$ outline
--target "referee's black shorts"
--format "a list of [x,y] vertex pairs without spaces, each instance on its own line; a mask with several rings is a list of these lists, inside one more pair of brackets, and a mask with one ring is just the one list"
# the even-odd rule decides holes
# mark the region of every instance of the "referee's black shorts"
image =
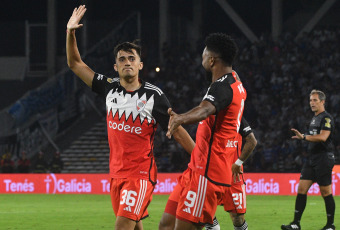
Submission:
[[302,168],[301,173],[300,180],[312,180],[313,182],[317,182],[319,186],[327,186],[332,184],[332,171],[335,161],[334,156],[334,154],[332,158],[331,155],[324,155],[326,156],[321,158],[316,162],[311,163],[310,161],[305,162]]

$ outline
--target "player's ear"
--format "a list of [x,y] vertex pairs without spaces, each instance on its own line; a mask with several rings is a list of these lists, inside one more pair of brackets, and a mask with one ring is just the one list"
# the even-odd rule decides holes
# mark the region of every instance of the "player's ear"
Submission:
[[139,70],[142,70],[143,68],[143,62],[140,62],[139,66]]
[[113,65],[115,66],[113,66],[115,71],[118,72],[118,69],[116,64]]

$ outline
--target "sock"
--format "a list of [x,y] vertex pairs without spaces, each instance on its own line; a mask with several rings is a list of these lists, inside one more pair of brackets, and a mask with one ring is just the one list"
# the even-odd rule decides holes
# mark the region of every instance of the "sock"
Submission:
[[325,197],[323,197],[325,202],[326,211],[327,217],[327,225],[331,225],[334,224],[334,220],[335,206],[334,198],[333,197],[331,193],[330,195],[329,195]]
[[208,230],[220,230],[220,226],[218,221],[216,217],[214,217],[213,224],[209,224],[209,223],[205,225],[205,229]]
[[301,218],[305,208],[307,199],[307,195],[305,194],[297,194],[296,200],[295,207],[294,221],[292,222],[299,223],[300,223]]
[[244,221],[244,223],[240,226],[234,226],[234,230],[248,230],[248,226],[246,221]]

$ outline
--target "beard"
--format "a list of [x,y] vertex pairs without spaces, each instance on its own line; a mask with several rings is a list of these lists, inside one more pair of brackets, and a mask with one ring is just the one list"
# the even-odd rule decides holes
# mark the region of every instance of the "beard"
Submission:
[[212,72],[210,71],[206,71],[205,78],[210,84],[212,81]]

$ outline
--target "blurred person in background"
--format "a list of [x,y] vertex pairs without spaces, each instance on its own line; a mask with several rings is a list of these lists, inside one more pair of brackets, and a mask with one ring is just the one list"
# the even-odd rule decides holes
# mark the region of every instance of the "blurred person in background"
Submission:
[[10,158],[12,158],[12,154],[8,151],[6,151],[6,153],[2,156],[1,165],[1,169],[2,173],[13,173],[14,171],[14,165],[15,165],[13,160]]
[[29,159],[28,160],[27,155],[25,151],[22,151],[21,156],[18,161],[17,165],[17,169],[18,173],[29,173],[30,171],[31,163]]
[[33,169],[34,174],[35,173],[46,173],[48,168],[48,165],[44,157],[44,153],[41,151],[40,150],[36,157]]
[[58,151],[56,151],[50,163],[50,171],[53,173],[61,173],[62,169],[63,169],[63,165],[64,165],[62,160],[60,156],[60,152]]
[[304,164],[302,168],[295,205],[294,221],[289,224],[280,226],[282,230],[288,230],[301,229],[300,222],[306,205],[307,197],[307,193],[312,184],[316,182],[319,185],[321,194],[324,199],[327,217],[327,223],[321,230],[334,230],[335,228],[334,224],[335,204],[332,194],[332,170],[335,162],[334,153],[333,137],[334,129],[334,119],[325,109],[326,95],[322,91],[313,89],[310,94],[310,106],[314,116],[310,123],[308,132],[304,135],[295,129],[291,129],[294,133],[293,139],[308,141],[308,149],[309,159]]

